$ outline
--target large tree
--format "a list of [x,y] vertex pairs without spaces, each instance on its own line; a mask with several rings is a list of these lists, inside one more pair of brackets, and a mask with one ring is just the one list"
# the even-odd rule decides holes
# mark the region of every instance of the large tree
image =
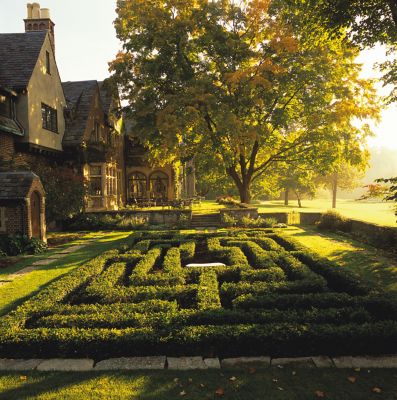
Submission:
[[118,36],[125,48],[111,65],[116,80],[129,104],[128,111],[135,122],[136,133],[158,161],[165,163],[179,157],[185,157],[210,148],[207,156],[216,158],[237,187],[242,202],[249,202],[251,185],[280,163],[291,165],[309,164],[318,170],[325,170],[334,163],[340,150],[353,157],[360,157],[367,130],[351,123],[353,118],[363,119],[375,116],[378,111],[371,83],[359,78],[359,66],[353,62],[359,51],[344,38],[329,40],[325,36],[314,45],[300,39],[309,27],[286,23],[281,12],[279,16],[269,14],[269,0],[234,1],[230,0],[173,0],[167,1],[119,0],[118,4],[116,26]]

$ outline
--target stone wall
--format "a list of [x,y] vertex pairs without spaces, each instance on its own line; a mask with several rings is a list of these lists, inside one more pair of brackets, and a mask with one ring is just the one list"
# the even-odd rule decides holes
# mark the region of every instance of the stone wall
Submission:
[[322,213],[318,213],[315,212],[311,213],[300,213],[300,224],[303,225],[314,225],[321,219]]
[[149,225],[162,225],[171,226],[176,224],[182,219],[188,223],[190,223],[192,216],[192,210],[156,210],[142,211],[128,210],[126,211],[105,211],[91,212],[87,213],[88,215],[107,216],[123,215],[127,217],[133,217],[139,219],[145,220]]

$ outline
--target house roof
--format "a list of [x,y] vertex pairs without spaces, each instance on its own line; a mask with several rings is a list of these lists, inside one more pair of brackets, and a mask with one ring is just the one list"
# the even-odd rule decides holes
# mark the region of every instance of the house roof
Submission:
[[110,90],[110,89],[107,84],[106,81],[99,81],[98,84],[100,92],[101,101],[103,105],[105,113],[109,114],[110,110],[111,110],[112,100],[112,96]]
[[40,180],[38,176],[32,172],[27,171],[25,172],[6,172],[0,173],[0,200],[11,200],[16,199],[21,200],[27,198],[32,185],[36,180]]
[[94,92],[98,87],[98,82],[95,80],[88,80],[90,81],[66,82],[62,83],[68,107],[72,112],[71,118],[68,118],[66,122],[66,128],[63,140],[63,145],[72,145],[81,144],[83,140],[87,122],[89,116],[92,99]]
[[39,56],[42,47],[47,34],[44,30],[39,32],[16,33],[8,34],[0,34],[0,85],[6,87],[14,89],[24,89],[28,85]]
[[0,132],[2,132],[11,133],[20,136],[24,136],[24,132],[23,130],[13,119],[3,116],[0,115]]

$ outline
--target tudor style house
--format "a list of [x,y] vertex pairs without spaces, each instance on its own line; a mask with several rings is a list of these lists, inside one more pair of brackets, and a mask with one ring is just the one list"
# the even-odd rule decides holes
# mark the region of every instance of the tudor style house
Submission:
[[86,211],[105,210],[114,210],[124,205],[126,198],[125,193],[124,142],[123,120],[112,110],[117,110],[120,106],[118,97],[114,95],[115,91],[105,82],[93,81],[68,82],[62,83],[68,106],[65,114],[66,124],[66,130],[63,142],[65,158],[85,177],[88,187]]
[[[180,183],[171,166],[154,168],[144,161],[146,152],[135,139],[133,129],[125,128],[120,110],[120,102],[117,90],[106,81],[100,82],[94,80],[62,83],[55,58],[55,25],[50,16],[49,10],[41,8],[38,3],[27,4],[27,15],[24,33],[0,33],[0,168],[4,172],[25,169],[35,172],[38,163],[55,171],[59,168],[69,168],[85,179],[88,189],[84,207],[86,211],[116,210],[128,203],[134,203],[138,200],[149,199],[161,202],[175,199],[178,195],[176,188]],[[16,175],[10,174],[7,179],[17,179]],[[0,226],[4,226],[4,221],[0,221]]]

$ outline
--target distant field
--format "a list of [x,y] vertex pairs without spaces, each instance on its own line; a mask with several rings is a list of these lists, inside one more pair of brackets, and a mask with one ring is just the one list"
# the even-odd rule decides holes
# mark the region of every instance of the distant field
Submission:
[[[393,207],[393,203],[377,202],[365,202],[350,200],[341,200],[337,200],[337,206],[336,211],[345,216],[351,218],[387,226],[397,226]],[[316,199],[314,200],[303,200],[302,203],[303,207],[299,208],[296,201],[292,200],[289,206],[284,206],[283,201],[268,201],[258,206],[259,208],[259,212],[283,212],[287,211],[308,212],[321,212],[326,211],[332,208],[331,200]]]

